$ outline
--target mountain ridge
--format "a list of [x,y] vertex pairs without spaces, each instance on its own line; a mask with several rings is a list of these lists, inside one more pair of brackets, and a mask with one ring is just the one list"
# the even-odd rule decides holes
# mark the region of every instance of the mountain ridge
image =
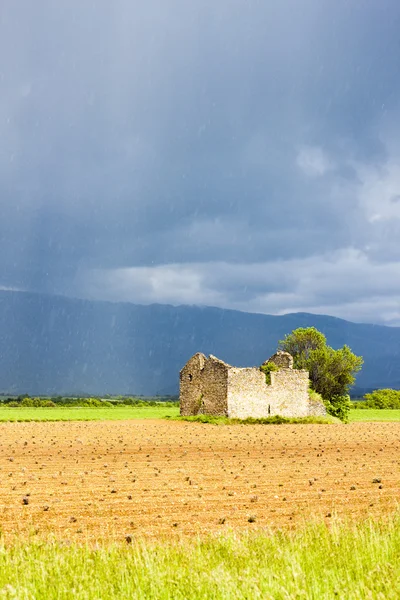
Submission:
[[36,293],[0,290],[0,391],[8,393],[55,394],[77,391],[97,394],[114,393],[151,395],[177,392],[179,371],[191,355],[198,351],[216,355],[230,364],[245,366],[260,364],[274,352],[280,339],[297,327],[315,326],[325,334],[330,345],[339,347],[346,343],[357,353],[364,356],[365,364],[357,379],[357,387],[368,389],[378,387],[400,387],[400,328],[374,324],[355,323],[327,315],[314,315],[310,313],[292,313],[277,316],[204,306],[156,304],[147,305],[124,302],[97,301]]

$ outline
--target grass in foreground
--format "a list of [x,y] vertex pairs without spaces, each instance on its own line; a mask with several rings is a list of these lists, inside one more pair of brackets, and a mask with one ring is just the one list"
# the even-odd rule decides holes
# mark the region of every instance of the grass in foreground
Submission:
[[171,417],[175,420],[194,422],[215,424],[216,425],[228,425],[243,424],[247,425],[262,424],[327,424],[341,421],[332,417],[321,418],[315,417],[289,418],[277,415],[266,418],[249,418],[243,419],[199,414],[201,415],[189,416],[179,416]]
[[94,548],[35,542],[17,542],[9,546],[0,546],[0,598],[39,599],[127,599],[232,599],[259,598],[275,600],[293,598],[321,599],[342,598],[349,600],[373,598],[398,599],[400,591],[400,517],[385,523],[365,522],[357,526],[333,524],[331,531],[322,523],[293,533],[253,533],[238,535],[229,533],[224,536],[164,544],[132,540],[132,544]]
[[392,409],[354,409],[350,411],[349,418],[350,422],[371,422],[375,421],[398,422],[400,421],[400,410]]
[[53,408],[19,408],[0,407],[0,422],[3,421],[19,422],[24,421],[80,421],[115,420],[144,419],[161,419],[167,417],[176,417],[179,413],[179,408],[158,406],[154,407],[139,407],[121,406],[123,407],[103,408],[57,407]]

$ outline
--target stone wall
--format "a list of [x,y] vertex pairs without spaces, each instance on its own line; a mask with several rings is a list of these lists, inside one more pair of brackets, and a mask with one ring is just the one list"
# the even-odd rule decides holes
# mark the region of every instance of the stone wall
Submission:
[[222,361],[212,356],[206,358],[204,354],[198,353],[192,357],[180,372],[180,412],[182,416],[201,414],[206,414],[223,416],[227,416],[227,381],[228,365]]
[[267,391],[268,387],[266,383],[265,374],[256,368],[240,368],[230,367],[228,373],[228,397],[227,401],[228,407],[228,416],[232,418],[245,418],[249,417],[260,418],[269,416]]
[[301,417],[310,415],[310,408],[308,392],[309,381],[308,372],[289,369],[285,369],[275,372],[271,372],[271,385],[266,384],[265,375],[258,368],[243,369],[231,367],[228,372],[228,416],[234,418],[246,418],[250,417],[261,418],[276,415],[291,417]]
[[[238,368],[228,365],[214,356],[207,357],[203,354],[199,353],[192,357],[180,372],[180,411],[182,416],[201,414],[228,416],[232,418],[260,418],[276,415],[291,417],[320,416],[326,415],[325,407],[320,402],[312,402],[309,398],[309,376],[307,371],[284,368],[270,373],[271,383],[267,385],[265,375],[259,368]],[[285,353],[277,353],[278,359],[282,358],[283,364],[291,364],[287,357],[278,356]]]
[[267,394],[271,401],[271,406],[273,405],[274,414],[290,417],[304,417],[309,415],[310,408],[308,391],[309,389],[309,371],[288,369],[282,369],[281,371],[271,372],[271,384],[268,388]]
[[197,353],[189,360],[180,372],[180,411],[181,415],[191,415],[198,414],[201,401],[201,373],[204,368],[205,361],[207,360],[204,354]]
[[275,363],[278,367],[288,369],[293,369],[293,357],[287,352],[281,351],[279,351],[276,353],[267,360],[264,364],[271,362]]
[[309,406],[309,414],[313,416],[322,417],[328,416],[328,414],[325,405],[321,402],[317,400],[314,400],[310,399]]

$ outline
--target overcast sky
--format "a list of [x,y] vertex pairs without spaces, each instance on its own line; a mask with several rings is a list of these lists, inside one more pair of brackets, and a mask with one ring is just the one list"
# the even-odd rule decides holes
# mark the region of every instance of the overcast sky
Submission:
[[398,0],[67,0],[1,0],[0,13],[0,288],[40,291],[87,298],[146,303],[199,304],[276,314],[299,311],[329,314],[352,320],[400,325],[400,5]]

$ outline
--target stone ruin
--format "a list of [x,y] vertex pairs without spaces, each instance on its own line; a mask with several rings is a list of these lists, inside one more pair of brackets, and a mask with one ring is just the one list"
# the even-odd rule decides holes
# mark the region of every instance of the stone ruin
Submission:
[[324,405],[317,401],[311,401],[309,395],[309,371],[293,369],[293,357],[287,352],[278,351],[265,364],[272,362],[280,369],[269,373],[271,383],[267,383],[266,376],[258,367],[242,368],[231,366],[211,354],[208,358],[200,352],[192,356],[180,372],[180,412],[182,416],[203,414],[245,419],[250,417],[261,418],[276,415],[290,417],[323,416],[327,414]]

